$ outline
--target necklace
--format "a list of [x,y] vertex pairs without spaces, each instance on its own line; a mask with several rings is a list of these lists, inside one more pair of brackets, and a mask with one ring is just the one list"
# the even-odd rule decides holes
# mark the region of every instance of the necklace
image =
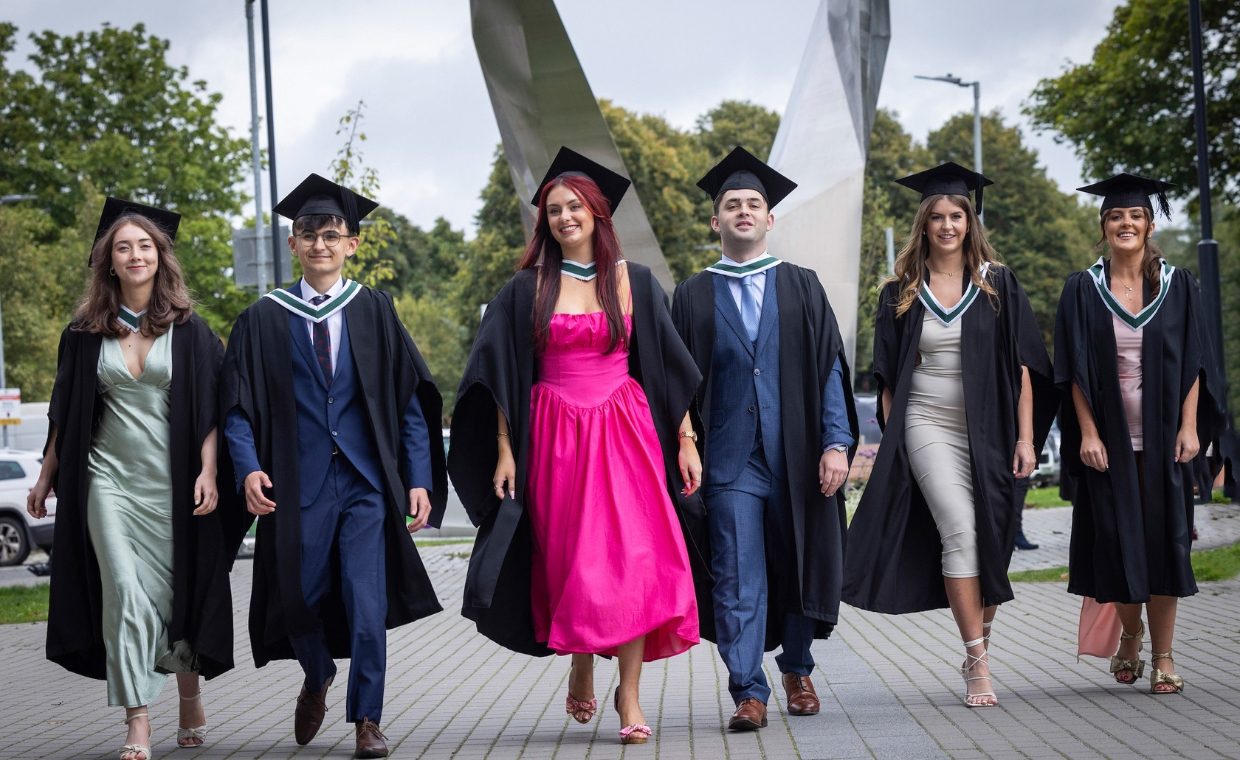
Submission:
[[949,272],[937,270],[932,268],[927,265],[927,267],[933,273],[948,277],[953,278],[957,276],[963,272],[963,269],[956,272]]

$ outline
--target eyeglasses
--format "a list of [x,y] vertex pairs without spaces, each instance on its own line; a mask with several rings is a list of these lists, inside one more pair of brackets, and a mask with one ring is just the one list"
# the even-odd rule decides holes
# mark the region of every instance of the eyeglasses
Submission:
[[323,241],[324,245],[329,248],[335,248],[343,238],[356,236],[350,235],[343,235],[335,231],[330,230],[320,233],[308,232],[302,232],[295,236],[301,245],[310,248],[314,246],[320,237]]

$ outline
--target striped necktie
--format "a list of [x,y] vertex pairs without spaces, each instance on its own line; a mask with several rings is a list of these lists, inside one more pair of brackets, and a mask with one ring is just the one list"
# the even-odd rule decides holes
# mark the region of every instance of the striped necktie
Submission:
[[[333,373],[331,349],[331,340],[326,318],[318,322],[313,323],[313,344],[316,355],[326,381],[330,384],[333,377]],[[318,306],[329,299],[329,295],[316,295],[309,300],[313,305]]]

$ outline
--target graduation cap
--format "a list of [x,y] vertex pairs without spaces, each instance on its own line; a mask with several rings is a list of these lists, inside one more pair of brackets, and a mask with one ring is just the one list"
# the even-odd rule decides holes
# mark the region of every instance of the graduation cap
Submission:
[[[113,197],[107,197],[102,210],[94,241],[98,242],[118,219],[127,215],[135,215],[144,217],[154,223],[168,235],[170,239],[175,240],[181,216],[177,213],[127,200]],[[92,256],[88,254],[87,266],[93,266]]]
[[562,146],[556,156],[530,202],[536,207],[545,187],[560,176],[585,176],[596,183],[608,201],[611,213],[614,213],[631,183],[628,179],[577,152]]
[[312,172],[308,177],[282,199],[274,208],[275,212],[295,222],[299,218],[310,215],[330,215],[344,219],[349,232],[355,235],[359,232],[361,220],[377,208],[378,203],[355,193],[350,189]]
[[1122,208],[1145,207],[1153,214],[1153,206],[1148,196],[1157,195],[1160,212],[1170,220],[1170,209],[1165,190],[1175,186],[1171,183],[1151,179],[1128,173],[1121,173],[1107,179],[1093,184],[1078,188],[1079,191],[1104,197],[1100,211],[1105,211],[1112,208]]
[[697,185],[715,201],[727,190],[746,189],[758,190],[766,200],[769,208],[773,208],[796,188],[797,184],[781,174],[742,147],[737,146],[698,181]]
[[983,188],[995,183],[983,175],[952,162],[947,162],[933,168],[895,180],[896,183],[921,193],[923,199],[937,195],[956,195],[968,197],[971,191],[976,191],[975,209],[979,217],[983,211]]

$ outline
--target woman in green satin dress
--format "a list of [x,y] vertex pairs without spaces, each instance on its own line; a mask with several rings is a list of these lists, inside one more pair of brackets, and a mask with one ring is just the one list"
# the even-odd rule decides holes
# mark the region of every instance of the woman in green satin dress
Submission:
[[[178,746],[200,747],[205,739],[206,721],[199,688],[199,670],[209,678],[231,667],[231,614],[223,531],[217,518],[217,445],[213,403],[222,347],[197,315],[172,250],[178,215],[108,198],[92,255],[90,285],[62,341],[56,384],[49,414],[52,422],[40,476],[27,501],[30,513],[41,517],[47,495],[54,488],[59,498],[48,637],[48,657],[76,672],[107,679],[109,704],[125,707],[128,733],[120,760],[152,760],[149,709],[171,673],[176,673],[180,700]],[[98,588],[97,596],[83,596],[82,587]]]

